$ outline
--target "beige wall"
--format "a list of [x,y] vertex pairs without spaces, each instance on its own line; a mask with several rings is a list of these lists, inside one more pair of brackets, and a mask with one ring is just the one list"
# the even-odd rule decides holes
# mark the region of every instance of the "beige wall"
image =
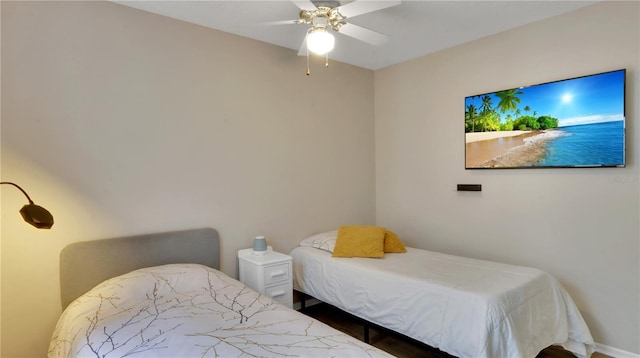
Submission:
[[[607,2],[482,39],[375,72],[376,149],[376,223],[396,229],[410,245],[433,250],[542,268],[557,277],[577,302],[597,343],[640,354],[640,335],[639,160],[640,16],[640,2]],[[464,170],[464,96],[613,70],[627,68],[627,167],[606,169]],[[457,193],[456,183],[478,183],[483,185],[482,193]]]
[[296,52],[105,2],[2,2],[2,179],[19,182],[36,202],[52,211],[56,221],[52,231],[40,231],[24,223],[17,212],[26,201],[20,192],[3,186],[1,209],[2,357],[44,357],[59,310],[58,255],[63,246],[75,241],[206,226],[220,230],[223,272],[236,276],[236,250],[249,247],[255,235],[265,235],[275,249],[288,252],[306,235],[336,227],[344,222],[374,224],[374,149],[373,72],[334,62],[325,70],[321,59],[312,62],[312,76],[305,76],[305,59],[297,56]]
[[[236,249],[249,246],[253,236],[264,233],[276,249],[288,252],[302,236],[345,223],[376,223],[394,228],[412,246],[542,268],[557,276],[578,303],[597,342],[639,354],[639,231],[638,106],[640,34],[637,2],[601,4],[376,72],[369,71],[333,62],[327,72],[317,60],[309,78],[304,75],[305,61],[287,50],[108,3],[38,2],[2,2],[2,46],[1,179],[20,182],[36,202],[52,210],[57,222],[52,231],[39,231],[22,222],[17,211],[25,202],[20,192],[3,186],[0,207],[2,357],[43,357],[59,310],[58,255],[62,247],[74,241],[205,226],[218,228],[223,243],[222,271],[236,275]],[[627,169],[465,171],[462,120],[466,95],[614,69],[628,68],[627,97]],[[484,191],[478,195],[455,193],[455,183],[482,183]]]

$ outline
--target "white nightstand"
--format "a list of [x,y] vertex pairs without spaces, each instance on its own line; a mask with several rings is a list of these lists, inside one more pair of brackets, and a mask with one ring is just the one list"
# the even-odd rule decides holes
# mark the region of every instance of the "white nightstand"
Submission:
[[253,253],[253,249],[244,249],[238,251],[239,265],[239,278],[241,282],[255,290],[265,295],[290,308],[293,307],[292,265],[292,257],[281,253],[276,252],[269,246],[266,253],[262,255],[257,255]]

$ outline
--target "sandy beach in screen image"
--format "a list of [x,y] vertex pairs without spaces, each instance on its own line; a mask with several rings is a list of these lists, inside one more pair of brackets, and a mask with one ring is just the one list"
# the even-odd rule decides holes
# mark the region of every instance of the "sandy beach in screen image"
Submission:
[[533,166],[542,160],[546,154],[546,145],[549,141],[562,135],[564,132],[557,130],[547,130],[543,131],[504,131],[473,133],[466,133],[466,168],[511,168],[529,166]]

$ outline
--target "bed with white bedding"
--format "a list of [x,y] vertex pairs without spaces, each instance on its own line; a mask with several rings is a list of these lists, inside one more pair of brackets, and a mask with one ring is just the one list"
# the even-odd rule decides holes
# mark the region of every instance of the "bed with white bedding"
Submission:
[[[390,357],[386,353],[307,316],[282,305],[206,264],[218,265],[218,241],[216,231],[210,229],[147,235],[90,242],[75,243],[61,255],[63,312],[53,332],[48,354],[49,358],[90,357],[281,357]],[[144,266],[104,280],[87,292],[81,291],[103,276],[105,270],[94,270],[95,266],[107,268],[113,272],[130,269],[140,265]]]
[[534,357],[543,349],[552,345],[559,345],[581,357],[589,357],[596,346],[580,313],[571,298],[556,279],[541,270],[461,257],[407,247],[407,253],[387,253],[381,258],[333,258],[326,240],[314,246],[300,246],[292,250],[294,279],[294,289],[312,296],[372,323],[395,331],[458,357]]

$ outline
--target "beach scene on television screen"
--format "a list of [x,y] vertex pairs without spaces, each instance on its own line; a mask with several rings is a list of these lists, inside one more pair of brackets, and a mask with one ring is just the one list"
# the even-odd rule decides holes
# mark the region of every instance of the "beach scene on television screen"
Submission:
[[625,154],[624,80],[625,70],[608,72],[531,86],[466,97],[465,102],[465,134],[466,144],[465,157],[467,169],[482,168],[607,167],[624,166]]

